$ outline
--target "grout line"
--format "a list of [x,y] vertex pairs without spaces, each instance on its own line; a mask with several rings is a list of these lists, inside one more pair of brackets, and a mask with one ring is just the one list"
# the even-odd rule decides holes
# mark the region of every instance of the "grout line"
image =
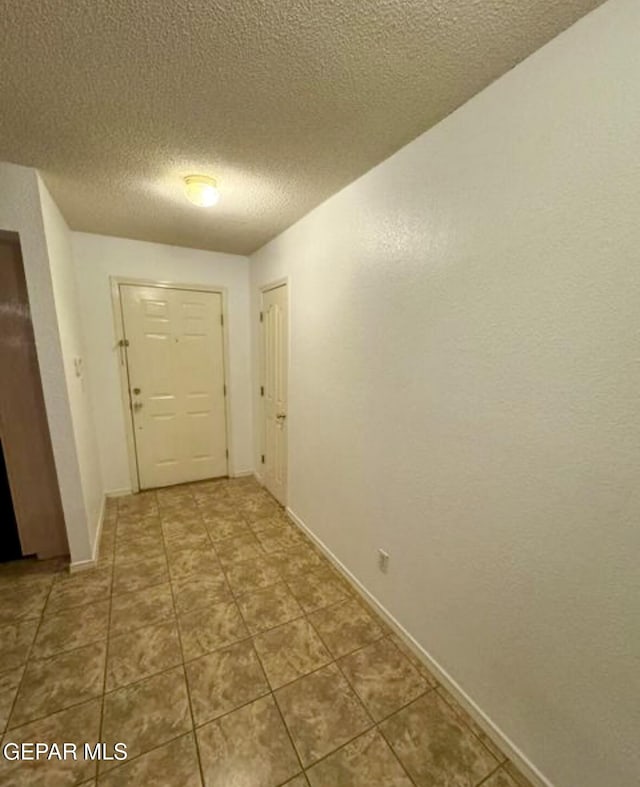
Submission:
[[[53,586],[55,575],[54,574],[41,611],[33,638],[26,653],[23,665],[23,671],[21,676],[8,713],[5,728],[2,736],[3,740],[10,728],[10,723],[14,712],[18,697],[22,689],[32,651],[38,636],[43,621],[44,611],[48,602]],[[19,623],[22,621],[13,621],[13,624]],[[17,725],[14,729],[23,725]]]
[[475,787],[480,787],[488,782],[488,780],[492,778],[496,773],[502,769],[502,763],[501,763],[485,777],[481,781],[477,783]]
[[[196,756],[202,785],[205,784],[204,770],[200,753],[200,749],[196,733],[195,720],[190,688],[187,674],[184,649],[179,621],[176,601],[173,584],[170,576],[169,584],[178,636],[182,658],[182,672],[188,703],[192,726],[192,732],[195,744]],[[165,556],[168,565],[168,559],[167,540],[163,530],[162,533],[163,543]]]
[[[105,644],[105,662],[103,680],[103,687],[101,699],[101,706],[98,733],[99,742],[104,742],[104,716],[105,700],[107,693],[107,679],[109,659],[109,650],[111,635],[111,623],[113,604],[113,593],[115,581],[114,573],[115,567],[115,553],[118,536],[120,511],[118,506],[114,528],[113,549],[113,558],[109,596],[109,604],[107,620],[107,634]],[[100,774],[100,761],[96,762],[95,778],[97,780]],[[100,543],[98,546],[98,559],[100,555]]]

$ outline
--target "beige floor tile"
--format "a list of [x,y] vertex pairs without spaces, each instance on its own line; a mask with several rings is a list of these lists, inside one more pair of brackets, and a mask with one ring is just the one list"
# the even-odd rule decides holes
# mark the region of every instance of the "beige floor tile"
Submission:
[[226,539],[244,536],[251,536],[252,534],[246,522],[240,517],[221,517],[207,523],[207,530],[210,537],[214,543],[226,540]]
[[172,787],[201,787],[200,771],[194,736],[190,733],[163,745],[131,761],[119,766],[100,778],[99,783],[100,787]]
[[257,539],[253,534],[249,534],[216,542],[215,549],[222,564],[225,568],[239,562],[256,558],[261,557],[264,553]]
[[85,605],[45,617],[40,626],[31,656],[37,658],[42,658],[106,639],[109,619],[109,599]]
[[176,622],[171,622],[143,628],[109,639],[107,660],[107,690],[109,691],[149,676],[181,663],[182,659]]
[[283,527],[278,527],[257,531],[256,536],[264,551],[268,554],[290,549],[305,544],[306,540],[297,529],[290,525]]
[[412,783],[399,762],[378,731],[372,730],[360,736],[323,760],[309,770],[307,774],[312,787],[377,787],[412,787]]
[[188,507],[194,503],[194,499],[192,491],[192,484],[186,484],[175,485],[158,489],[155,492],[158,505],[160,509],[168,507]]
[[103,531],[100,537],[100,541],[98,553],[98,559],[103,561],[103,563],[114,559],[115,545],[115,532],[108,533]]
[[170,583],[163,583],[126,594],[118,595],[113,597],[110,622],[110,635],[114,636],[146,626],[174,619],[174,609]]
[[303,772],[289,781],[287,781],[283,787],[308,787],[309,783]]
[[482,782],[482,787],[520,787],[520,785],[510,776],[508,772],[501,767],[501,768],[489,777],[486,781]]
[[230,645],[250,636],[235,602],[223,602],[195,610],[179,617],[178,621],[183,652],[185,660],[191,660],[211,651]]
[[211,576],[202,574],[176,580],[172,583],[177,613],[181,615],[219,603],[232,600],[231,594],[225,579],[219,575]]
[[114,569],[113,594],[129,593],[153,585],[168,582],[169,576],[167,562],[163,553],[152,557],[129,563],[115,565]]
[[267,517],[280,515],[283,511],[282,507],[271,498],[267,498],[261,495],[252,496],[248,495],[238,499],[238,508],[242,511],[248,522],[250,522]]
[[307,767],[372,726],[372,721],[359,700],[335,664],[331,664],[284,687],[275,692],[277,701],[303,764]]
[[121,532],[130,528],[136,530],[141,529],[143,532],[146,527],[154,528],[160,525],[160,516],[157,509],[153,508],[147,512],[139,513],[132,511],[128,512],[124,511],[119,514],[116,519],[117,528]]
[[164,538],[173,540],[196,533],[201,535],[206,533],[206,529],[199,513],[196,512],[186,519],[183,517],[177,519],[166,517],[162,520],[162,533]]
[[501,763],[505,762],[507,758],[500,749],[475,721],[462,707],[453,696],[443,687],[438,687],[438,693],[454,711],[462,723],[466,724],[496,758]]
[[227,579],[233,593],[237,596],[254,591],[282,582],[282,578],[278,572],[273,560],[266,555],[251,560],[239,562],[227,567],[226,571]]
[[50,592],[50,587],[39,585],[29,585],[16,590],[2,591],[2,604],[0,604],[0,625],[31,619],[38,619],[41,615]]
[[24,671],[24,667],[19,667],[10,670],[1,672],[0,675],[0,738],[7,724],[13,703]]
[[329,565],[309,544],[304,544],[281,552],[272,553],[274,562],[279,571],[287,581],[295,580],[311,572],[317,571],[325,568]]
[[186,669],[188,683],[195,723],[199,725],[216,718],[267,693],[269,688],[259,661],[250,640],[246,640],[224,649],[207,654],[187,664]]
[[305,619],[298,619],[254,637],[254,644],[269,680],[271,687],[275,689],[315,670],[329,663],[333,659],[311,625]]
[[162,505],[159,510],[160,514],[160,519],[163,525],[173,525],[180,524],[197,526],[202,523],[201,513],[194,500],[187,503],[179,503],[168,505]]
[[[117,742],[124,742],[127,746],[128,759],[132,759],[191,730],[192,722],[183,668],[181,666],[145,679],[105,695],[103,715],[102,737],[110,746]],[[100,774],[114,767],[117,763],[103,763],[100,768]]]
[[0,564],[0,590],[11,588],[16,589],[21,586],[33,583],[51,583],[59,572],[65,569],[68,564],[67,558],[55,558],[47,560],[38,560],[34,558],[27,558]]
[[219,787],[236,784],[245,787],[275,787],[285,782],[300,771],[300,765],[280,716],[271,696],[267,696],[198,729],[197,736],[205,783],[205,787]]
[[46,659],[28,662],[9,722],[9,729],[51,714],[70,706],[84,702],[102,693],[104,684],[105,657],[106,643],[96,643]]
[[118,507],[118,513],[133,511],[140,513],[146,512],[148,513],[157,509],[158,501],[157,495],[155,491],[143,491],[135,494],[127,495],[116,498]]
[[432,691],[424,695],[380,725],[380,730],[418,787],[437,784],[466,785],[476,785],[498,767],[498,762],[436,692]]
[[302,609],[284,583],[281,583],[238,597],[237,601],[248,628],[253,635],[269,629],[296,618],[302,616]]
[[25,663],[39,625],[38,620],[22,620],[0,626],[0,665],[3,670],[18,667]]
[[116,525],[113,529],[113,533],[117,535],[118,542],[125,542],[129,540],[150,537],[156,537],[162,531],[162,521],[160,516],[155,514],[142,517],[131,515],[127,518],[120,517],[117,521]]
[[319,570],[289,581],[289,587],[301,605],[305,612],[309,613],[352,597],[345,583],[338,579],[333,571]]
[[508,761],[501,767],[504,771],[515,783],[519,787],[533,787],[532,783],[528,780],[512,762]]
[[156,535],[148,535],[137,537],[131,537],[124,541],[120,538],[119,533],[116,539],[114,558],[116,565],[120,566],[127,564],[136,563],[142,560],[147,560],[154,557],[160,557],[164,555],[164,545],[161,532]]
[[202,518],[205,523],[214,523],[221,518],[239,518],[241,513],[235,503],[229,499],[225,498],[219,498],[199,507]]
[[367,709],[374,719],[378,721],[398,710],[431,688],[408,660],[388,638],[383,638],[339,660],[338,664]]
[[104,567],[85,571],[74,574],[65,574],[56,579],[52,587],[46,606],[45,614],[55,614],[71,608],[106,600],[110,594],[112,582],[112,567]]
[[337,658],[381,638],[385,633],[375,618],[367,612],[361,604],[355,600],[348,600],[320,610],[309,615],[310,620],[333,655]]
[[406,641],[394,632],[389,635],[390,638],[398,648],[413,665],[421,675],[431,686],[436,687],[439,685],[436,678],[414,652]]
[[249,526],[254,533],[258,533],[265,530],[284,529],[291,525],[291,521],[287,515],[283,512],[278,512],[276,514],[262,518],[253,518],[249,524]]
[[184,579],[196,575],[223,576],[222,567],[212,547],[205,549],[188,549],[180,550],[175,552],[169,551],[167,555],[170,575],[172,580]]
[[[101,705],[101,699],[97,699],[51,715],[11,731],[10,740],[18,744],[29,742],[60,743],[64,742],[75,743],[81,753],[85,742],[99,742]],[[83,783],[93,777],[96,771],[96,763],[78,756],[77,760],[70,759],[58,761],[50,760],[11,762],[0,756],[0,785],[11,787],[60,787]]]
[[198,526],[198,529],[194,529],[188,533],[178,533],[167,530],[164,531],[164,536],[167,553],[173,553],[185,550],[207,550],[211,548],[211,541],[205,528]]

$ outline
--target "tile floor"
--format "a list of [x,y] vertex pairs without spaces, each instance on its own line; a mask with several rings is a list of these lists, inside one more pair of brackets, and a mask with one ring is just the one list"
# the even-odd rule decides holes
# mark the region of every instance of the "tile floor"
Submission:
[[125,763],[75,760],[13,763],[0,756],[0,785],[63,785],[213,787],[409,787],[414,784],[437,787],[516,787],[528,783],[419,662],[290,522],[272,498],[250,479],[198,483],[112,500],[107,509],[98,568],[71,576],[59,561],[10,563],[0,567],[0,729],[4,742],[42,741],[127,743],[129,757]]

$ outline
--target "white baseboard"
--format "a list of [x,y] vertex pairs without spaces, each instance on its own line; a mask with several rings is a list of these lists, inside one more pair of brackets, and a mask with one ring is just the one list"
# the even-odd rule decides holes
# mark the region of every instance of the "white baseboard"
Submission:
[[80,561],[74,562],[69,565],[69,573],[78,573],[86,570],[95,568],[97,564],[95,559],[89,559],[91,560]]
[[318,547],[354,588],[381,616],[385,621],[407,644],[415,654],[453,696],[503,752],[536,787],[553,787],[552,783],[538,770],[509,738],[480,708],[464,691],[440,664],[426,651],[382,604],[346,567],[326,545],[295,513],[287,506],[286,511],[291,519]]
[[100,542],[106,510],[107,493],[103,497],[96,527],[95,536],[91,559],[80,561],[76,561],[69,564],[69,573],[76,573],[93,568],[97,565],[99,548]]
[[115,498],[129,495],[133,494],[132,490],[129,486],[129,488],[121,488],[105,492],[105,498]]
[[240,471],[234,471],[232,474],[231,472],[229,478],[234,478],[249,477],[254,475],[254,471],[252,470],[244,470]]

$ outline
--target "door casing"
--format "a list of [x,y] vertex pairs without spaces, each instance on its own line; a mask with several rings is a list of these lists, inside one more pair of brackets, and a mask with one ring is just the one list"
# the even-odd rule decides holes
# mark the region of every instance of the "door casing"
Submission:
[[137,462],[128,377],[128,371],[123,348],[120,343],[124,341],[125,332],[120,289],[121,285],[143,286],[172,289],[217,293],[221,296],[223,320],[222,331],[223,343],[224,381],[228,393],[225,400],[226,441],[229,453],[228,462],[229,477],[234,475],[234,454],[232,440],[232,433],[230,397],[230,388],[228,379],[229,359],[227,291],[225,287],[160,280],[140,279],[111,276],[110,280],[115,339],[114,352],[116,352],[119,371],[120,389],[124,416],[131,491],[135,493],[140,491]]

